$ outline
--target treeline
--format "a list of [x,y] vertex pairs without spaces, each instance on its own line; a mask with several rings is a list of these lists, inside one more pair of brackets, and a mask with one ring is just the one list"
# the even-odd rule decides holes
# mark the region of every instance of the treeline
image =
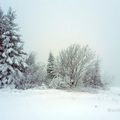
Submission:
[[60,52],[56,59],[54,57],[51,52],[49,55],[49,56],[47,68],[47,79],[46,79],[49,86],[49,87],[60,88],[69,88],[82,86],[87,87],[91,87],[95,88],[99,87],[103,87],[103,84],[101,78],[100,72],[99,61],[95,54],[94,53],[88,46],[84,46],[82,47],[79,45],[74,44],[65,49]]
[[104,86],[101,79],[99,61],[98,59],[92,50],[87,46],[82,46],[74,44],[65,49],[61,51],[60,52],[58,56],[54,57],[52,53],[50,53],[48,59],[48,63],[47,65],[43,65],[39,63],[36,62],[36,58],[34,53],[26,54],[23,49],[24,44],[20,36],[18,26],[15,22],[16,16],[15,12],[10,8],[6,14],[0,8],[0,86],[1,88],[6,87],[10,87],[20,89],[25,89],[42,86],[43,84],[48,87],[51,88],[70,88],[82,86],[87,87],[93,87],[95,88]]

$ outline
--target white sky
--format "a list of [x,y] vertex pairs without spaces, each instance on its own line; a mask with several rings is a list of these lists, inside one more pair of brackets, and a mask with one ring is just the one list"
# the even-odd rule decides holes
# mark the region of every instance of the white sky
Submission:
[[102,68],[103,69],[112,76],[113,75],[116,79],[115,81],[120,83],[120,76],[119,78],[120,72],[119,68],[120,66],[120,54],[119,56],[120,48],[120,1],[118,0],[0,0],[0,5],[6,12],[10,5],[16,11],[17,15],[17,22],[21,29],[20,33],[21,33],[23,41],[25,42],[25,49],[28,51],[33,51],[37,52],[37,54],[40,60],[41,61],[46,63],[49,51],[51,50],[55,55],[58,53],[61,48],[65,48],[73,43],[84,44],[88,44],[92,49],[96,51],[101,60]]

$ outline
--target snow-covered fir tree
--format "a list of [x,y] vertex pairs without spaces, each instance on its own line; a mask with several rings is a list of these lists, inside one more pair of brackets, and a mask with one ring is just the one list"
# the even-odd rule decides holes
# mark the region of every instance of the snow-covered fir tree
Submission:
[[55,76],[55,59],[52,53],[50,51],[49,55],[47,67],[47,79],[53,79]]
[[[6,32],[6,19],[5,19],[5,16],[1,8],[0,8],[0,88],[4,84],[3,79],[4,79],[4,74],[6,74],[4,70],[4,63],[5,63],[5,60],[3,55],[4,55],[4,44],[3,44],[4,40],[7,38],[5,37],[5,32]],[[4,74],[3,73],[4,73]]]
[[23,42],[22,42],[19,34],[18,33],[18,27],[16,23],[15,22],[16,16],[14,10],[13,12],[11,8],[9,8],[8,13],[4,15],[3,13],[2,15],[2,10],[0,10],[0,29],[0,85],[1,87],[7,85],[11,84],[16,86],[14,87],[17,87],[19,85],[20,81],[20,79],[22,79],[24,73],[27,65],[26,66],[25,59],[25,54],[23,50]]

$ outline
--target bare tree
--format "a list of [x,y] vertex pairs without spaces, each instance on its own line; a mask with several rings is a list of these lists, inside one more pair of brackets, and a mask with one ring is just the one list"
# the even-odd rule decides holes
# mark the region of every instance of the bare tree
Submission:
[[95,66],[96,58],[96,57],[93,51],[91,51],[91,50],[88,46],[84,46],[82,47],[79,45],[74,44],[70,46],[66,49],[62,50],[59,54],[58,58],[57,59],[58,71],[60,75],[64,78],[66,77],[70,79],[69,80],[68,84],[72,87],[72,86],[76,86],[82,82],[82,80],[84,77],[89,68],[92,68],[90,67]]

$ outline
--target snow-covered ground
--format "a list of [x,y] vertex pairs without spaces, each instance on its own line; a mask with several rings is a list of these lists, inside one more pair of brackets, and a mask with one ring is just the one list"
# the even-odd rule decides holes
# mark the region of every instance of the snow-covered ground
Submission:
[[93,93],[95,94],[84,92],[74,92],[55,90],[27,90],[23,91],[15,90],[8,90],[6,89],[0,90],[0,120],[120,120],[120,88],[111,88],[111,90],[107,91],[99,91],[99,93]]

